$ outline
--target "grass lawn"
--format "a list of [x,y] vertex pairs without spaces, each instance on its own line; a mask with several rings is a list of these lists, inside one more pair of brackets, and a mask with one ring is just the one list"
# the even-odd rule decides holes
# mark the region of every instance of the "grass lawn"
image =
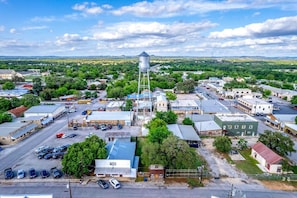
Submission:
[[241,155],[246,159],[244,160],[238,161],[234,161],[236,165],[237,168],[241,170],[247,174],[259,174],[263,173],[256,165],[258,162],[250,156],[251,150],[248,149],[248,150],[239,151]]

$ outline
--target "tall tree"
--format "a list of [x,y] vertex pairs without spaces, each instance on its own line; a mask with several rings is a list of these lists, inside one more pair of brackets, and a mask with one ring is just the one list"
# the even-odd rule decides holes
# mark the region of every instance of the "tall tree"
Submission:
[[264,144],[268,147],[273,150],[279,154],[283,156],[287,156],[288,155],[292,152],[296,152],[296,150],[294,148],[294,143],[292,139],[290,137],[286,136],[279,132],[274,132],[267,130],[265,130],[263,134],[260,134],[258,141],[262,142]]
[[229,152],[232,148],[231,145],[232,147],[232,142],[230,138],[226,136],[218,136],[220,137],[216,137],[213,143],[213,146],[215,146],[217,150],[225,153]]
[[95,135],[94,135],[86,139],[83,142],[75,143],[68,148],[68,152],[65,154],[63,159],[62,160],[63,171],[68,174],[74,175],[78,178],[79,178],[84,174],[88,174],[90,170],[94,167],[95,163],[95,159],[105,159],[107,156],[107,151],[105,147],[106,145],[104,141],[97,136]]
[[158,112],[156,113],[156,117],[161,119],[165,121],[168,124],[175,124],[177,122],[177,118],[178,118],[176,114],[172,111],[168,111],[166,112]]
[[9,81],[5,82],[2,86],[2,89],[5,90],[11,90],[15,88],[15,84],[13,82]]
[[21,100],[22,104],[27,107],[35,106],[39,104],[40,104],[40,100],[38,96],[34,96],[33,94],[27,94],[23,95],[23,96]]
[[193,125],[194,124],[193,121],[189,118],[187,117],[181,122],[185,125]]
[[43,89],[42,86],[42,82],[41,78],[34,78],[33,81],[33,90],[32,90],[34,94],[40,95],[39,94],[42,90]]
[[149,132],[148,137],[149,142],[156,143],[162,144],[160,143],[164,142],[162,141],[167,138],[171,133],[166,126],[161,126],[163,127],[150,128]]

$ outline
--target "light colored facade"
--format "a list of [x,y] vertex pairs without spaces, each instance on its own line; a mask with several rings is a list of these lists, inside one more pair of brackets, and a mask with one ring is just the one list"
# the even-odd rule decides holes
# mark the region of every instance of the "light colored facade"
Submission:
[[267,102],[261,99],[248,97],[244,98],[238,98],[237,103],[237,107],[246,113],[251,115],[255,115],[259,114],[264,115],[272,114],[273,110],[273,104]]
[[185,115],[195,113],[200,113],[200,111],[199,106],[195,100],[177,100],[173,101],[170,101],[170,107],[173,112],[177,114],[181,114]]
[[285,132],[291,134],[295,136],[297,135],[297,124],[285,124],[284,131]]
[[282,171],[282,162],[283,158],[267,147],[267,146],[260,142],[257,142],[252,148],[251,156],[257,160],[261,166],[261,168],[270,173],[281,173]]
[[92,126],[96,124],[108,124],[115,125],[120,124],[124,126],[131,126],[132,124],[134,113],[133,111],[108,111],[110,112],[104,111],[92,111],[92,113],[85,118],[83,122],[83,125],[88,126]]
[[66,109],[64,105],[56,104],[52,104],[54,105],[42,105],[34,106],[30,108],[26,111],[24,113],[24,117],[36,116],[40,116],[49,117],[54,119],[62,115],[66,112]]
[[293,96],[297,95],[297,91],[289,90],[282,89],[273,87],[266,85],[260,85],[259,87],[264,89],[265,90],[269,90],[271,91],[271,95],[281,98],[287,98],[287,101],[290,101],[291,100]]
[[4,79],[11,80],[15,78],[16,76],[21,75],[17,73],[13,70],[7,69],[0,69],[0,79]]
[[246,114],[217,114],[214,116],[214,120],[222,129],[223,135],[234,136],[253,136],[257,135],[258,131],[258,121],[252,117]]
[[121,111],[123,106],[124,106],[125,102],[123,101],[113,101],[109,102],[106,106],[106,111]]
[[229,98],[235,99],[236,98],[240,98],[244,96],[248,96],[252,95],[252,91],[250,89],[246,88],[235,88],[230,91],[226,91],[224,94],[224,97]]
[[201,114],[216,114],[231,113],[229,109],[224,105],[217,100],[200,100],[198,101],[197,101],[200,111]]
[[165,112],[169,111],[168,110],[168,103],[167,99],[165,95],[161,94],[162,95],[159,95],[156,97],[155,108],[156,111]]

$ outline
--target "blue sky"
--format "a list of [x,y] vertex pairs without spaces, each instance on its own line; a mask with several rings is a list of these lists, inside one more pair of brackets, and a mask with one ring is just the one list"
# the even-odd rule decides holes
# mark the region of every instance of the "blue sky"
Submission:
[[297,0],[176,0],[155,0],[147,1],[121,0],[89,1],[67,0],[0,0],[0,55],[11,56],[92,56],[110,55],[115,56],[128,55],[137,55],[144,51],[151,55],[164,56],[265,56],[272,57],[297,56]]

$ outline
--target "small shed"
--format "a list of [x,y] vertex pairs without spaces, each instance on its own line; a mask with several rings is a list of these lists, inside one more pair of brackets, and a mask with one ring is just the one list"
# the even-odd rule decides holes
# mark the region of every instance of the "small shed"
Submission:
[[149,166],[149,174],[151,179],[162,178],[164,178],[165,172],[164,166],[159,164],[153,164]]

